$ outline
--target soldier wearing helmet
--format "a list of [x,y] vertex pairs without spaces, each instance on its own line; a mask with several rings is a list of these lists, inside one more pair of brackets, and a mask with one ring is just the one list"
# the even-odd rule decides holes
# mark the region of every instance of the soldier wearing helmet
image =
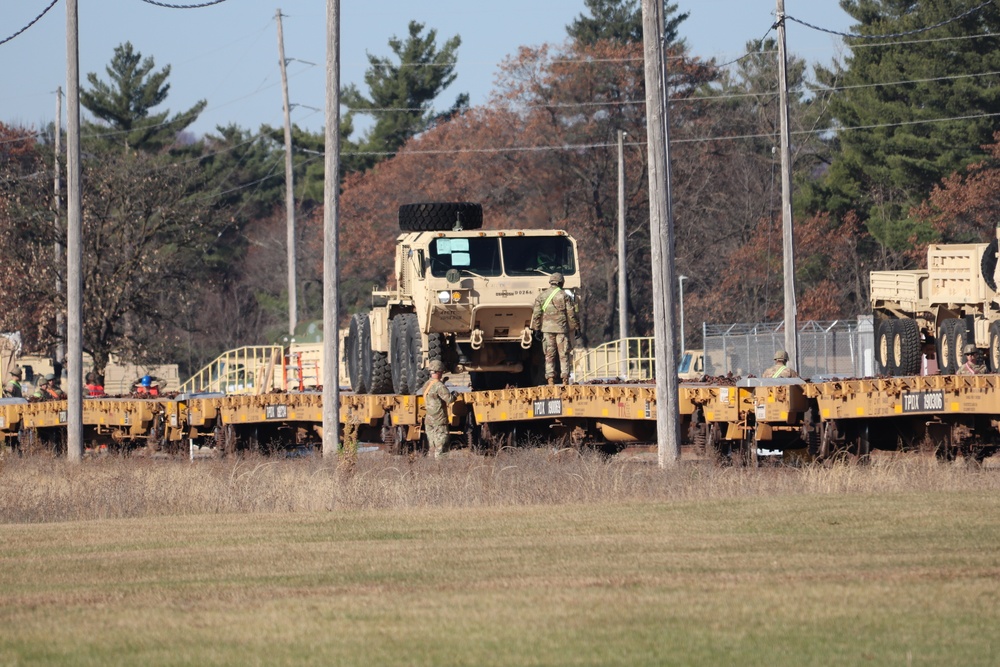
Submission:
[[563,290],[564,278],[561,273],[556,272],[549,277],[550,289],[539,294],[535,300],[530,327],[537,332],[541,332],[545,364],[545,377],[549,385],[555,385],[557,357],[563,385],[569,383],[572,364],[570,353],[571,337],[579,328],[575,304],[571,295]]
[[445,367],[441,360],[433,360],[427,365],[432,378],[426,383],[423,394],[425,408],[424,431],[427,436],[430,453],[436,458],[440,458],[444,455],[448,443],[449,431],[448,406],[454,401],[455,396],[445,385],[442,379]]
[[793,378],[798,377],[797,372],[788,365],[789,355],[785,350],[778,350],[774,356],[774,365],[770,367],[763,372],[762,377],[770,379],[777,378]]
[[974,343],[968,343],[963,348],[963,354],[965,357],[965,362],[958,368],[957,375],[975,375],[987,373],[986,365],[979,360],[979,355],[978,350]]
[[19,398],[23,397],[23,390],[21,385],[22,371],[16,366],[9,371],[11,378],[3,388],[3,396]]
[[42,380],[37,386],[35,391],[32,396],[36,398],[53,399],[66,399],[66,394],[59,386],[59,382],[57,376],[53,373],[49,373],[43,376]]

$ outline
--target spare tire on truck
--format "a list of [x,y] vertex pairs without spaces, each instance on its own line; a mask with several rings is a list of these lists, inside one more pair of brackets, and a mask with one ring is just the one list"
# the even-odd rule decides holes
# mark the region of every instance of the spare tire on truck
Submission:
[[425,203],[405,204],[400,206],[398,211],[399,229],[404,232],[450,231],[459,226],[465,230],[481,229],[483,222],[482,204],[466,202],[452,202],[450,203]]

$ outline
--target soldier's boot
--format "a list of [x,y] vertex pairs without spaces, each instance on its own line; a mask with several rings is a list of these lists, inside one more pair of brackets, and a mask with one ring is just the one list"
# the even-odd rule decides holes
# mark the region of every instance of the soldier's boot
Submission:
[[569,385],[571,384],[571,380],[569,376],[563,376],[562,379],[562,384],[565,385]]
[[433,457],[436,459],[440,459],[444,457],[445,456],[443,448],[444,447],[438,447],[434,448]]
[[553,377],[548,377],[547,380],[547,385],[549,386],[553,386],[555,385],[555,381]]

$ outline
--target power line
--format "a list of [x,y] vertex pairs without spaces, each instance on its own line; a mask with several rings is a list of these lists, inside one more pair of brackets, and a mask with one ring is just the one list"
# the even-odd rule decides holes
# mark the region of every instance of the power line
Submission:
[[912,30],[894,33],[871,35],[852,33],[847,33],[820,27],[798,19],[789,15],[785,15],[784,19],[798,23],[806,27],[822,32],[852,39],[885,39],[908,36],[932,30],[962,19],[978,11],[991,4],[993,4],[994,0],[986,0],[980,4],[956,16],[944,20],[929,26]]
[[27,30],[45,15],[59,0],[52,0],[52,2],[38,15],[26,25],[8,37],[0,41],[0,45],[9,42]]
[[189,5],[180,5],[161,2],[154,0],[141,0],[142,2],[161,7],[173,9],[191,9],[202,8],[219,4],[227,0],[210,0],[202,3]]

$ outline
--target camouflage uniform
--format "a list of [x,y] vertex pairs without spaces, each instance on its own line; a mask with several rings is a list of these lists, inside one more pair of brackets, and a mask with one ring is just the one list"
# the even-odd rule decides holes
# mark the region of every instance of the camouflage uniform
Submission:
[[536,331],[541,331],[545,364],[545,376],[547,380],[554,381],[556,374],[556,358],[558,354],[562,380],[564,384],[569,382],[569,375],[572,368],[570,335],[578,329],[578,322],[572,298],[563,290],[561,276],[553,275],[558,277],[558,282],[553,282],[550,289],[539,294],[535,300],[531,324],[531,328]]
[[426,385],[423,394],[425,405],[424,431],[427,437],[430,450],[436,458],[440,458],[443,454],[448,443],[449,433],[448,407],[454,400],[454,394],[447,389],[440,376],[436,371],[437,377],[432,376]]
[[16,397],[18,398],[23,397],[23,391],[21,383],[21,376],[19,372],[13,372],[12,370],[11,375],[12,379],[4,386],[3,393],[4,397]]
[[967,359],[965,363],[958,368],[957,375],[975,375],[987,373],[986,365],[978,361],[977,355],[967,355]]
[[776,364],[764,371],[761,377],[770,379],[775,378],[793,378],[798,377],[798,374],[790,367],[784,364]]
[[798,377],[796,371],[787,365],[789,357],[788,353],[782,349],[775,353],[774,360],[775,364],[764,371],[761,377],[769,379],[788,378],[793,378]]

